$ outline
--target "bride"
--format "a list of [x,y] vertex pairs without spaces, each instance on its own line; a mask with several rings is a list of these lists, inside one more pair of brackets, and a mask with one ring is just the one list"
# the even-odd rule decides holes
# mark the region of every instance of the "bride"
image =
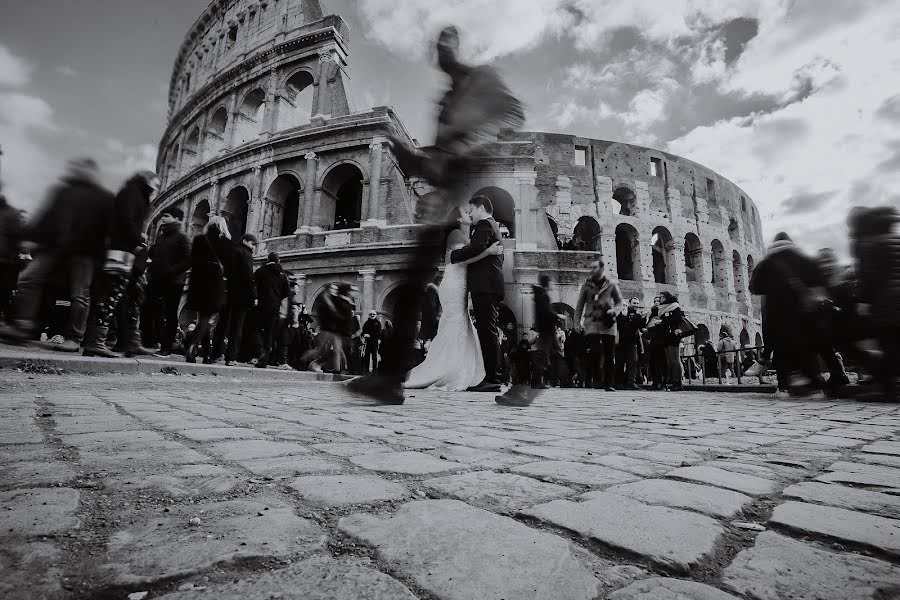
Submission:
[[425,360],[410,371],[404,387],[410,389],[421,389],[426,388],[447,391],[462,391],[481,382],[486,377],[480,343],[473,323],[469,316],[466,281],[467,265],[478,261],[487,256],[502,254],[503,248],[499,241],[481,254],[469,260],[455,264],[450,262],[450,252],[468,245],[471,223],[468,207],[464,210],[454,209],[452,213],[459,225],[450,232],[446,246],[444,275],[437,292],[442,309],[436,335],[432,341]]

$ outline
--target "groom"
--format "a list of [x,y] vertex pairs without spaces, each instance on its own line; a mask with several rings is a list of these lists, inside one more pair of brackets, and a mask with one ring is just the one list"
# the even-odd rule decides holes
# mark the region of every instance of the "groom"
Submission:
[[[500,360],[500,351],[498,325],[499,305],[504,297],[504,281],[502,272],[503,254],[487,256],[479,261],[469,264],[467,270],[467,286],[472,299],[475,316],[475,325],[481,347],[486,376],[482,382],[468,390],[479,392],[500,392],[500,386],[498,370]],[[469,200],[469,212],[473,224],[470,242],[467,246],[451,252],[451,263],[456,264],[479,255],[495,243],[502,241],[498,224],[493,218],[493,208],[491,200],[485,196],[478,195]]]

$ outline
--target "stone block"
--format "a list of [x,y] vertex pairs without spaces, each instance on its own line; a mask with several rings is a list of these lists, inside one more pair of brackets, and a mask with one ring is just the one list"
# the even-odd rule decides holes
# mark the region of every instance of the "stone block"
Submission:
[[513,467],[512,471],[534,477],[548,478],[571,483],[594,486],[618,484],[636,480],[638,477],[625,472],[599,465],[562,461],[541,461]]
[[305,499],[331,506],[338,506],[352,504],[362,504],[401,499],[409,495],[409,490],[402,485],[373,476],[347,475],[327,475],[323,476],[306,476],[295,479],[288,485],[300,493]]
[[0,531],[5,536],[42,536],[65,532],[79,525],[80,521],[75,514],[79,507],[80,494],[78,490],[67,488],[28,488],[0,493]]
[[786,497],[843,508],[877,514],[882,516],[896,519],[900,518],[900,496],[875,492],[834,484],[811,482],[802,482],[784,489],[782,493]]
[[862,451],[864,452],[876,454],[882,454],[900,456],[900,442],[896,441],[879,441],[862,447]]
[[444,461],[427,454],[412,451],[400,452],[385,452],[366,454],[354,457],[350,459],[354,464],[369,470],[415,475],[422,475],[465,468],[461,464],[450,461]]
[[220,442],[210,446],[210,452],[228,461],[240,461],[250,459],[295,455],[309,453],[306,448],[296,443],[271,441],[257,439],[253,440],[240,440]]
[[[607,492],[624,495],[649,504],[659,505],[693,510],[722,518],[731,518],[738,514],[754,500],[750,497],[734,491],[690,483],[661,479],[650,479],[606,488]],[[581,497],[590,499],[595,492],[589,492]]]
[[700,466],[693,466],[676,469],[667,473],[667,477],[704,483],[754,496],[762,496],[775,493],[780,486],[778,482],[756,476],[728,471],[714,467]]
[[608,600],[740,600],[734,596],[707,585],[695,582],[669,578],[656,577],[636,582],[607,596]]
[[424,486],[463,501],[468,504],[496,512],[505,513],[514,512],[522,508],[573,494],[573,490],[562,486],[541,482],[531,478],[507,473],[495,473],[488,470],[425,480]]
[[896,557],[900,557],[900,521],[839,508],[790,501],[776,507],[771,517],[770,522],[801,533],[816,535],[860,545]]

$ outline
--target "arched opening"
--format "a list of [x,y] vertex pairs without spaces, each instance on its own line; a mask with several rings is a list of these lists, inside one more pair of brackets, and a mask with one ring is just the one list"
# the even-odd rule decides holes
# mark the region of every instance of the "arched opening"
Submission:
[[168,152],[166,164],[166,174],[167,182],[177,179],[178,175],[178,158],[180,150],[180,145],[176,143]]
[[623,223],[617,226],[615,232],[617,263],[617,272],[619,280],[640,280],[641,270],[639,240],[637,231],[633,226]]
[[665,227],[659,226],[654,229],[650,241],[653,260],[653,269],[655,282],[661,284],[676,284],[677,280],[675,248],[673,239],[671,234]]
[[749,347],[751,340],[750,335],[746,328],[743,328],[739,335],[739,339],[740,347],[744,348],[745,347]]
[[235,126],[235,140],[238,145],[250,142],[256,140],[260,134],[264,119],[265,107],[265,93],[260,89],[255,89],[246,95],[240,107]]
[[559,318],[560,323],[565,330],[568,330],[574,327],[574,319],[575,313],[574,308],[562,302],[550,304],[553,311]]
[[189,235],[192,237],[201,233],[209,220],[210,206],[208,200],[201,200],[194,209],[191,218],[189,228]]
[[740,239],[739,228],[737,220],[732,216],[729,221],[728,230],[729,236],[732,242],[739,243]]
[[635,213],[635,193],[630,189],[624,186],[616,189],[613,193],[613,200],[618,204],[618,214],[626,216],[633,216]]
[[755,335],[755,347],[759,348],[763,347],[763,339],[761,333],[757,332]]
[[304,125],[310,122],[313,110],[313,95],[314,91],[312,75],[305,71],[297,71],[285,83],[280,100],[278,112],[277,130],[283,130]]
[[593,217],[585,215],[579,218],[573,230],[573,241],[576,250],[593,251],[601,251],[601,227],[597,221]]
[[479,190],[472,196],[482,195],[489,198],[493,206],[493,218],[499,224],[502,237],[507,238],[516,238],[515,211],[515,202],[510,193],[503,189],[495,186],[489,186]]
[[713,258],[712,269],[712,284],[717,287],[724,288],[727,286],[727,280],[729,267],[723,244],[719,240],[715,239],[711,244],[712,260]]
[[227,223],[232,239],[238,239],[246,232],[249,201],[249,194],[245,187],[239,186],[231,190],[226,197],[224,207],[221,213]]
[[300,197],[302,190],[301,185],[297,178],[289,174],[282,174],[275,179],[266,192],[265,201],[267,212],[262,231],[263,239],[275,236],[285,236],[292,235],[297,229],[299,210]]
[[326,229],[332,229],[336,230],[358,228],[361,222],[362,202],[362,187],[363,175],[359,168],[350,163],[342,163],[331,169],[325,177],[322,184],[322,208],[320,217],[320,226]]
[[182,159],[183,169],[186,172],[197,166],[199,159],[199,138],[200,132],[199,127],[194,127],[185,139]]
[[754,260],[751,255],[747,255],[747,279],[748,283],[751,280],[754,268],[755,268],[755,264]]
[[741,255],[735,250],[732,255],[733,281],[736,294],[739,301],[744,300],[744,291],[745,287],[744,280],[744,270],[741,261]]
[[685,266],[687,282],[703,282],[702,248],[698,236],[692,233],[688,233],[685,237]]
[[499,306],[498,321],[498,325],[506,337],[514,344],[518,342],[518,324],[514,313],[509,307],[502,303]]
[[225,134],[227,126],[228,114],[225,107],[220,107],[213,115],[208,124],[205,140],[206,150],[206,156],[210,158],[225,148]]
[[[385,297],[379,311],[387,320],[395,321],[398,316],[398,304],[406,295],[410,290],[411,283],[402,283],[391,290]],[[416,290],[411,290],[416,293],[420,293]],[[421,318],[417,314],[416,319]]]

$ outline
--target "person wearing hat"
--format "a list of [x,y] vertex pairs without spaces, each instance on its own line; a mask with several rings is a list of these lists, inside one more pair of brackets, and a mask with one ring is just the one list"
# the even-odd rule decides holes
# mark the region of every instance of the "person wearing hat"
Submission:
[[144,329],[144,342],[149,346],[160,344],[159,356],[168,356],[172,353],[178,327],[178,309],[182,296],[191,259],[191,244],[183,229],[184,212],[179,208],[172,207],[165,210],[160,217],[158,230],[155,241],[149,252],[150,263],[149,268],[148,305],[149,310],[145,311],[147,325]]
[[257,269],[254,275],[254,279],[256,287],[258,324],[262,340],[262,345],[256,368],[266,368],[272,353],[273,339],[279,317],[279,313],[282,301],[290,295],[290,285],[280,263],[280,258],[277,252],[269,252],[266,264]]

